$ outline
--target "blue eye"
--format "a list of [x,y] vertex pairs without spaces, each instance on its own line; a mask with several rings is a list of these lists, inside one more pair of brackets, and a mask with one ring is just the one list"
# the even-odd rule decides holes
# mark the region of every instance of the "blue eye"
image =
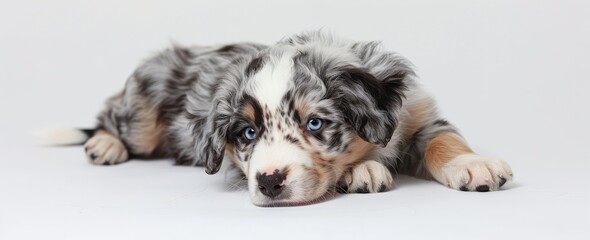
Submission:
[[255,139],[256,137],[256,132],[253,128],[249,127],[244,129],[244,136],[247,140],[251,140],[250,141]]
[[307,124],[307,129],[311,131],[316,131],[320,129],[322,129],[321,128],[323,124],[323,120],[318,118],[313,118],[309,120]]

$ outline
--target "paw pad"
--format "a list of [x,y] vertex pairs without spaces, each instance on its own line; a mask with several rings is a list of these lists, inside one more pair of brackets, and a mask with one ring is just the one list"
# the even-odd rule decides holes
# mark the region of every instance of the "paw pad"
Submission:
[[476,187],[476,191],[481,192],[488,192],[490,189],[491,188],[487,185],[481,185]]
[[355,192],[358,193],[370,193],[368,185],[369,184],[365,182],[364,184],[366,184],[361,188],[357,188]]

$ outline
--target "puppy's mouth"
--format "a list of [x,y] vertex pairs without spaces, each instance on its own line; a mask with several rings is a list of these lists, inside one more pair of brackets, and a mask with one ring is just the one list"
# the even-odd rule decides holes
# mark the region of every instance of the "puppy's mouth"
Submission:
[[291,200],[287,197],[273,198],[267,198],[262,201],[262,203],[253,203],[257,206],[262,207],[292,207],[309,205],[316,204],[331,200],[335,198],[339,195],[335,189],[336,188],[330,188],[327,192],[320,196],[316,198],[309,200]]

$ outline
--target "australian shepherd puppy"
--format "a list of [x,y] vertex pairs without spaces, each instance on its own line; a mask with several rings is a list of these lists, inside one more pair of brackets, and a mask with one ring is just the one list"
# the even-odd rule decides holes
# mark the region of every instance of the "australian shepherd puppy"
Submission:
[[205,166],[208,175],[218,172],[224,159],[246,177],[252,203],[262,206],[271,206],[310,203],[338,190],[346,192],[369,193],[388,191],[393,187],[392,173],[402,173],[435,180],[452,189],[483,192],[497,190],[514,176],[507,162],[475,154],[458,132],[457,128],[440,116],[433,97],[422,89],[409,61],[393,52],[382,49],[379,42],[359,42],[337,38],[322,32],[308,32],[287,38],[271,46],[247,43],[205,47],[175,47],[161,52],[142,63],[130,76],[121,92],[108,99],[105,109],[99,114],[96,129],[68,133],[70,143],[85,143],[86,154],[92,163],[98,165],[118,164],[133,158],[174,158],[179,165]]

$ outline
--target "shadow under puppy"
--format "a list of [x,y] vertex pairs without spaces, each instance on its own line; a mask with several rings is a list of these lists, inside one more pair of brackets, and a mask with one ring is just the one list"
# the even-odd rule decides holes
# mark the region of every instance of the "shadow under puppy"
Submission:
[[128,79],[123,91],[107,100],[106,108],[98,117],[99,123],[94,130],[72,135],[70,141],[84,143],[87,154],[93,164],[117,164],[134,157],[173,157],[178,165],[205,165],[208,175],[218,172],[225,156],[247,178],[250,197],[254,204],[264,206],[303,204],[321,200],[336,189],[348,192],[383,192],[393,187],[392,171],[435,180],[453,189],[483,192],[497,190],[513,176],[507,162],[475,154],[453,126],[440,116],[433,98],[420,87],[409,62],[397,54],[381,48],[379,42],[359,42],[341,39],[319,31],[304,33],[287,38],[271,46],[247,43],[205,47],[173,47],[145,60]]

